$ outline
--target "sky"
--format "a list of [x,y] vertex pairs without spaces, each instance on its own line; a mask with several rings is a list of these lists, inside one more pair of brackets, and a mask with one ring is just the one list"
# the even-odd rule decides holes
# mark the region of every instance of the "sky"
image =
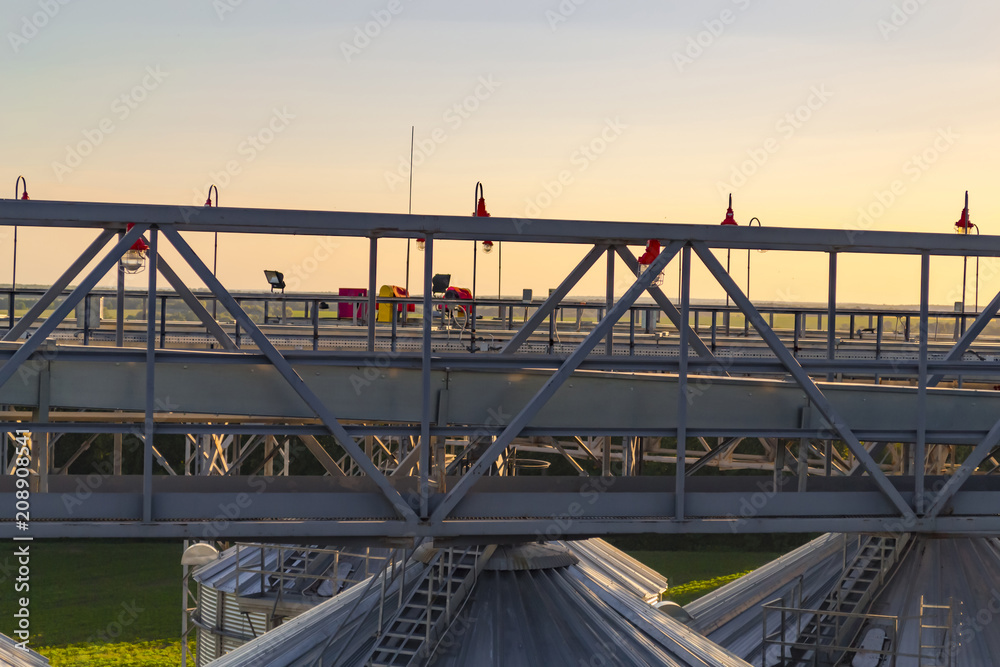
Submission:
[[[201,205],[214,182],[223,207],[408,212],[410,135],[415,128],[412,213],[471,215],[475,184],[481,181],[493,216],[705,224],[722,222],[731,192],[737,221],[776,227],[952,232],[968,189],[972,219],[986,235],[1000,228],[1000,199],[992,195],[1000,152],[999,4],[982,0],[840,0],[716,0],[701,2],[558,0],[471,3],[446,0],[299,1],[227,0],[4,0],[0,62],[4,92],[0,130],[0,188],[26,177],[32,199]],[[264,288],[263,268],[283,270],[296,290],[329,291],[367,284],[367,242],[339,238],[321,247],[318,238],[221,235],[217,275],[231,290]],[[840,303],[917,303],[918,258],[840,256]],[[828,292],[825,256],[753,251],[751,297],[768,302],[824,301]],[[546,293],[587,253],[585,247],[504,243],[501,291]],[[21,229],[18,240],[18,283],[46,283],[71,261],[94,233]],[[471,284],[472,242],[441,242],[434,269],[453,274],[453,284]],[[931,301],[950,306],[961,289],[962,259],[933,259]],[[378,282],[404,285],[406,241],[389,239],[380,245]],[[477,286],[483,296],[497,293],[499,252],[478,256]],[[980,305],[1000,289],[1000,263],[986,258],[980,268]],[[720,299],[724,293],[700,266],[694,266],[694,299]],[[577,286],[576,295],[604,294],[603,262]],[[0,282],[9,283],[12,259],[10,232],[0,238]],[[748,253],[739,250],[730,258],[733,273],[745,288]],[[192,244],[211,262],[212,236],[192,235]],[[673,264],[665,272],[667,294],[677,291]],[[615,289],[620,295],[629,285],[619,264]],[[411,245],[414,285],[421,257]],[[969,303],[975,286],[969,266]]]

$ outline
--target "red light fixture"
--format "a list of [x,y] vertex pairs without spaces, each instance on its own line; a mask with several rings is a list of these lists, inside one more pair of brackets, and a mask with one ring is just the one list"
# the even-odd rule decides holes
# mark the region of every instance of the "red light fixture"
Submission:
[[20,197],[21,200],[29,200],[29,196],[27,190],[26,184],[26,180],[23,176],[19,176],[16,182],[15,187],[15,199],[18,199],[19,188],[23,183],[23,193]]
[[729,199],[729,205],[726,214],[725,219],[719,224],[724,225],[730,225],[735,226],[738,224],[735,220],[732,205],[732,195],[730,192]]
[[425,238],[420,238],[416,239],[416,246],[418,251],[423,251],[425,250],[426,240]]
[[977,226],[970,222],[968,200],[968,191],[965,192],[965,204],[959,220],[955,224],[955,232],[962,234],[968,234]]
[[[652,263],[659,255],[661,251],[661,245],[659,241],[655,239],[648,240],[645,250],[638,260],[640,277],[647,270]],[[653,285],[662,285],[663,281],[663,275],[661,271],[651,283]]]
[[[483,187],[481,182],[477,182],[475,191],[474,200],[476,204],[473,217],[492,217],[486,208]],[[488,254],[493,250],[493,241],[483,241],[482,246],[483,252]]]
[[[148,245],[141,236],[133,244],[129,250],[127,250],[121,261],[121,265],[122,269],[125,273],[134,274],[141,272],[145,268],[147,253],[149,249]],[[134,223],[127,223],[126,233],[133,228]]]

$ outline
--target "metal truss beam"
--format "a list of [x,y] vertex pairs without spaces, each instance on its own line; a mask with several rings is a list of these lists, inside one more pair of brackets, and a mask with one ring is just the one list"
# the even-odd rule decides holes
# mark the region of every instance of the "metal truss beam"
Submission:
[[605,244],[597,244],[592,248],[560,284],[536,310],[528,320],[501,350],[501,354],[512,354],[520,348],[538,328],[553,312],[570,291],[589,270],[609,247]]
[[[223,489],[212,477],[157,477],[154,483],[152,522],[142,522],[141,478],[131,477],[105,478],[101,488],[82,500],[73,495],[84,476],[61,475],[50,478],[50,492],[33,494],[31,537],[68,536],[90,529],[92,536],[127,537],[170,537],[180,535],[224,539],[246,535],[316,537],[359,535],[373,537],[446,536],[491,537],[506,535],[533,535],[535,539],[615,533],[685,533],[685,524],[695,524],[694,532],[814,532],[830,525],[847,532],[926,532],[965,534],[1000,530],[1000,495],[995,478],[979,478],[974,488],[961,489],[951,500],[952,514],[936,517],[902,517],[870,479],[835,478],[816,480],[818,488],[802,493],[784,489],[769,476],[731,478],[715,477],[692,480],[686,495],[686,523],[671,518],[677,499],[670,479],[577,477],[486,478],[482,487],[463,498],[448,518],[415,525],[395,518],[377,487],[364,477],[294,479],[258,476],[227,478]],[[0,490],[0,539],[15,535],[13,483],[5,482]],[[416,489],[415,477],[393,478],[401,494]],[[896,481],[901,490],[913,482],[912,477]],[[226,509],[240,507],[237,517]],[[913,492],[900,491],[910,502]]]
[[[675,327],[680,331],[683,323],[689,344],[694,348],[698,356],[711,361],[714,365],[712,371],[717,374],[728,375],[725,364],[718,359],[690,326],[690,324],[685,322],[680,313],[670,300],[658,286],[651,284],[647,291]],[[620,245],[615,249],[634,276],[639,276],[638,261],[628,247]]]
[[[1000,309],[1000,292],[998,292],[984,309],[977,316],[974,321],[965,331],[953,347],[944,357],[943,361],[950,362],[961,360],[964,354],[995,317]],[[930,378],[927,383],[929,387],[934,387],[944,378],[944,374],[938,374]]]
[[398,514],[408,520],[416,520],[416,514],[358,446],[324,403],[308,386],[215,277],[176,230],[167,228],[164,233],[174,247],[241,326],[288,384],[320,419],[342,447],[349,453],[358,465],[379,487]]
[[694,247],[702,261],[723,287],[761,336],[830,425],[838,434],[882,491],[900,511],[904,517],[911,518],[915,516],[913,510],[891,484],[838,412],[768,325],[760,314],[705,245],[695,242]]
[[673,242],[663,249],[660,254],[652,263],[648,272],[638,277],[636,281],[615,305],[584,339],[556,372],[546,380],[543,386],[510,422],[499,437],[493,442],[441,502],[431,517],[431,521],[442,521],[486,471],[499,455],[546,404],[573,373],[582,361],[601,340],[610,333],[615,324],[646,289],[654,278],[666,265],[682,246],[682,242]]
[[458,216],[232,208],[38,201],[26,206],[16,201],[0,200],[0,225],[88,228],[103,227],[124,228],[128,222],[165,228],[175,226],[186,231],[207,232],[369,237],[376,232],[380,238],[417,238],[432,234],[439,240],[478,240],[567,243],[606,243],[611,238],[616,243],[644,245],[649,238],[682,239],[718,248],[919,254],[926,252],[943,256],[1000,256],[1000,236],[973,236],[949,234],[765,227],[742,227],[696,224],[639,223],[615,221],[551,220],[492,217],[488,220]]
[[97,265],[71,293],[22,345],[11,356],[0,368],[0,387],[4,386],[13,376],[23,364],[38,348],[107,272],[113,268],[128,249],[149,227],[136,224]]
[[162,257],[158,257],[157,269],[167,280],[186,304],[204,325],[209,333],[222,345],[223,349],[232,352],[239,351],[235,343],[216,320],[193,294]]
[[53,302],[60,296],[62,292],[97,255],[104,248],[116,232],[110,230],[102,230],[98,236],[71,265],[49,288],[28,311],[20,320],[13,324],[10,330],[2,337],[2,341],[9,341],[18,340]]

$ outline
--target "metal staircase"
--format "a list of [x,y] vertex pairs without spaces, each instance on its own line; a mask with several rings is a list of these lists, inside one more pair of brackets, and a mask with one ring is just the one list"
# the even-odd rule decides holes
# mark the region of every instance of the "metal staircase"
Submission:
[[391,621],[384,626],[385,630],[377,639],[366,664],[372,667],[403,667],[422,664],[433,645],[451,622],[472,588],[478,575],[495,548],[478,546],[464,549],[450,548],[437,550],[431,557],[421,579],[413,588]]
[[[802,665],[837,665],[866,620],[865,614],[875,595],[906,551],[910,541],[909,535],[894,536],[864,536],[853,559],[847,564],[845,544],[845,565],[842,576],[823,602],[815,610],[791,609],[785,610],[797,616],[795,627],[802,628],[792,640],[785,637],[769,637],[765,626],[765,650],[770,643],[774,648],[765,652],[764,664],[791,667]],[[782,627],[788,627],[783,620]]]

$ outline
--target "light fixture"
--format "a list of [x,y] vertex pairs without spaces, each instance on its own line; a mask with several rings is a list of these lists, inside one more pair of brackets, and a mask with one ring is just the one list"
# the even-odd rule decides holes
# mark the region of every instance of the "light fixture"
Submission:
[[181,565],[197,567],[217,560],[220,554],[216,548],[209,544],[203,543],[195,543],[187,547],[182,556]]
[[[730,192],[729,197],[729,205],[724,219],[720,224],[723,226],[737,226],[738,224],[735,220],[732,204],[732,195]],[[726,271],[728,275],[730,272],[731,249],[727,247],[727,256]],[[730,301],[729,293],[727,291],[726,296],[726,307],[728,308]]]
[[965,192],[965,204],[959,220],[955,224],[955,231],[960,234],[969,234],[975,226],[970,220],[969,216],[968,197],[968,191]]
[[[965,193],[965,204],[959,220],[955,224],[955,231],[960,234],[968,235],[974,228],[978,236],[979,232],[978,226],[971,222],[969,213],[968,190]],[[963,274],[962,297],[962,312],[965,313],[966,295],[967,269],[967,256],[963,256]],[[976,261],[976,279],[974,311],[978,313],[978,294],[979,272],[979,258],[977,254]],[[961,328],[962,333],[964,334],[964,317]]]
[[[149,247],[143,238],[139,237],[125,253],[120,262],[120,266],[125,273],[132,274],[136,274],[141,272],[145,269],[147,256]],[[130,231],[133,227],[135,223],[127,223],[126,232]]]
[[492,252],[494,244],[492,241],[486,240],[482,242],[482,249],[485,254],[488,254]]
[[416,239],[416,247],[418,251],[423,251],[425,250],[426,240],[425,238],[420,238]]
[[729,203],[725,218],[720,224],[723,225],[728,225],[735,226],[739,224],[735,220],[732,205],[732,195],[730,192],[729,197]]
[[264,270],[267,281],[271,288],[271,292],[273,293],[275,289],[280,289],[283,294],[286,285],[283,279],[283,273],[275,270]]
[[[649,268],[652,263],[659,255],[661,251],[661,245],[658,240],[652,239],[648,241],[644,253],[638,258],[639,270],[639,276],[643,275]],[[663,285],[663,275],[661,271],[653,280],[650,285]]]

